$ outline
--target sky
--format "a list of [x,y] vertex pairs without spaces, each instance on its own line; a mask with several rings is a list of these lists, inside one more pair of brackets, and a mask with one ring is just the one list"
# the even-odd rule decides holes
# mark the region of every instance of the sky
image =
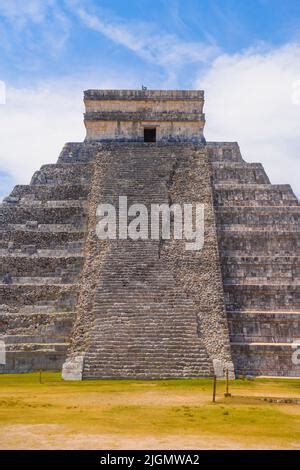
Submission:
[[144,85],[151,89],[203,89],[205,93],[205,110],[206,117],[205,136],[208,141],[238,141],[245,161],[262,162],[273,183],[290,183],[296,193],[300,197],[300,0],[57,0],[0,0],[0,197],[7,195],[15,184],[28,184],[32,175],[42,164],[55,162],[65,142],[82,141],[85,136],[83,121],[83,90],[91,88],[140,88]]

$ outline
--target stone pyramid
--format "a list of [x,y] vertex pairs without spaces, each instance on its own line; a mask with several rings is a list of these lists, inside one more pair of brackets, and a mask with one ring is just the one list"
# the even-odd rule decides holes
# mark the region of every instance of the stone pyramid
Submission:
[[[84,142],[65,144],[56,164],[44,165],[34,174],[30,184],[16,186],[0,207],[0,250],[1,262],[0,339],[5,343],[6,363],[0,365],[0,372],[8,373],[63,369],[64,379],[123,378],[149,379],[222,375],[227,367],[233,375],[300,376],[300,366],[294,359],[295,343],[300,336],[300,287],[299,283],[300,205],[289,185],[271,185],[261,164],[244,162],[237,143],[204,142],[203,131],[205,118],[202,112],[204,99],[203,91],[89,90],[85,93],[87,138]],[[198,251],[186,251],[182,240],[99,240],[96,233],[98,203],[117,204],[118,198],[125,195],[129,203],[164,204],[202,203],[205,210],[204,248]]]

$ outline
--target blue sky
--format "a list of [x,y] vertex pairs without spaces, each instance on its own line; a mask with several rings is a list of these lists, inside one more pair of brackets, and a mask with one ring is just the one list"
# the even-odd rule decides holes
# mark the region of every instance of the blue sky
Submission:
[[[0,0],[0,16],[1,52],[0,61],[1,79],[17,85],[58,77],[75,76],[85,74],[86,69],[101,70],[105,66],[117,71],[130,67],[135,74],[138,86],[142,80],[149,81],[149,86],[157,86],[168,79],[168,69],[162,65],[165,51],[171,48],[172,41],[189,46],[195,50],[199,45],[199,55],[185,59],[181,57],[179,63],[173,65],[178,75],[174,81],[177,87],[192,88],[195,73],[221,52],[233,54],[256,46],[279,47],[284,44],[300,40],[300,2],[296,0],[163,0],[95,0],[91,1],[61,0]],[[126,45],[126,34],[130,33],[137,47],[140,45],[144,53],[139,53]],[[102,23],[102,28],[93,27],[89,21],[92,16]],[[151,43],[151,36],[162,42],[168,41],[165,47]],[[119,38],[113,33],[109,37],[108,28],[121,30]],[[146,35],[150,40],[144,46]],[[205,49],[201,60],[201,48]],[[155,63],[161,54],[162,60]]]
[[210,140],[239,140],[244,157],[249,161],[262,161],[274,182],[292,183],[296,192],[300,195],[300,138],[299,131],[300,109],[300,1],[294,0],[89,0],[0,0],[0,79],[6,84],[6,104],[0,104],[0,196],[5,194],[14,183],[27,183],[32,172],[44,163],[55,161],[64,142],[84,139],[84,130],[82,119],[82,90],[89,88],[140,88],[142,84],[152,88],[203,88],[206,93],[206,137]]

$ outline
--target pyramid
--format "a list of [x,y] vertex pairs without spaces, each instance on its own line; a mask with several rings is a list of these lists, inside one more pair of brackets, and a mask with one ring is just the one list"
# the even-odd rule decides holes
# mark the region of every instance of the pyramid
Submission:
[[[2,373],[30,372],[36,370],[62,370],[63,378],[69,380],[112,378],[155,379],[222,376],[227,368],[231,375],[300,376],[300,366],[294,359],[295,343],[300,336],[300,294],[299,277],[300,213],[299,202],[289,185],[272,185],[260,163],[245,163],[236,142],[206,142],[203,136],[205,117],[203,113],[204,92],[195,90],[87,90],[85,94],[86,112],[84,118],[87,134],[84,142],[65,144],[56,164],[44,165],[34,174],[30,184],[16,186],[0,207],[0,250],[1,262],[0,339],[5,343],[6,361],[0,367]],[[97,206],[102,203],[117,207],[120,196],[127,196],[128,205],[143,203],[149,209],[154,204],[201,204],[204,209],[204,244],[201,250],[186,250],[185,240],[167,239],[100,239],[97,235]]]

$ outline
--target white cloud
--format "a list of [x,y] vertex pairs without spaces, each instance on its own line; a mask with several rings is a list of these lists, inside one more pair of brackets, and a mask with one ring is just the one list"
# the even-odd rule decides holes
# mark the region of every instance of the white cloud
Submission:
[[5,82],[1,80],[0,81],[0,105],[4,105],[6,101],[6,89]]
[[300,120],[300,103],[298,86],[300,75],[300,44],[289,44],[276,50],[250,50],[245,53],[231,56],[225,54],[217,58],[202,77],[197,80],[196,87],[205,89],[206,103],[205,109],[207,122],[205,135],[207,140],[232,141],[239,141],[244,158],[249,161],[263,162],[268,173],[273,183],[290,183],[295,191],[300,195],[300,134],[299,130]]
[[[205,63],[218,53],[219,49],[211,38],[207,42],[181,40],[177,35],[164,32],[156,24],[140,21],[129,21],[116,16],[110,11],[102,7],[98,2],[86,0],[0,0],[0,15],[11,24],[9,35],[16,29],[18,33],[23,29],[29,31],[32,26],[40,28],[39,33],[44,43],[53,48],[59,50],[68,41],[73,15],[77,15],[81,22],[88,28],[98,32],[113,42],[125,47],[146,61],[167,68],[175,68],[190,63]],[[38,44],[32,44],[36,42],[29,36],[31,43],[27,46],[36,48]],[[176,5],[172,5],[172,10],[176,9]]]
[[[252,50],[238,55],[223,55],[216,59],[203,76],[196,81],[196,88],[205,89],[206,102],[205,109],[207,122],[205,133],[207,140],[228,141],[239,141],[244,158],[248,161],[262,162],[273,183],[290,183],[295,191],[300,195],[300,136],[299,132],[300,112],[299,92],[298,87],[300,76],[300,45],[291,44],[276,50],[261,52]],[[49,162],[55,162],[62,147],[66,141],[82,141],[84,137],[82,93],[82,89],[91,87],[106,88],[136,88],[135,77],[119,73],[115,75],[112,69],[109,75],[106,71],[106,79],[99,81],[98,77],[105,75],[98,71],[95,77],[75,82],[64,80],[42,85],[36,88],[18,89],[7,86],[7,104],[0,106],[0,169],[12,175],[15,183],[28,183],[33,172],[43,164]]]
[[83,140],[84,136],[84,129],[82,118],[83,111],[81,89],[65,83],[61,88],[58,84],[51,84],[38,88],[31,88],[18,89],[7,86],[6,105],[0,106],[0,167],[2,171],[11,174],[15,183],[28,184],[32,175],[42,164],[55,162],[62,147],[66,141]]
[[19,21],[24,24],[28,20],[37,23],[41,23],[45,18],[47,11],[48,7],[54,4],[54,0],[43,0],[45,1],[37,0],[0,0],[0,14],[8,19],[15,21]]
[[217,54],[219,50],[215,44],[206,43],[198,41],[183,41],[174,34],[159,31],[156,26],[149,23],[135,21],[131,22],[115,19],[108,18],[106,13],[101,10],[101,18],[100,14],[92,13],[86,8],[81,8],[82,3],[75,0],[69,0],[69,5],[73,5],[74,10],[85,25],[89,28],[99,32],[112,41],[127,48],[145,61],[167,68],[181,67],[185,64],[192,63],[205,63]]
[[[15,42],[25,53],[30,55],[30,62],[35,61],[37,52],[45,54],[45,50],[52,55],[58,55],[63,49],[69,37],[71,26],[71,22],[61,7],[61,4],[56,0],[0,0],[0,17],[7,22],[2,22],[1,35],[1,42],[0,46],[4,48],[9,48],[11,43]],[[26,62],[25,54],[23,54],[22,62]]]
[[136,87],[135,78],[124,72],[122,75],[96,70],[92,72],[87,71],[86,75],[76,80],[63,79],[26,88],[14,88],[7,84],[6,91],[6,104],[0,106],[0,196],[6,196],[8,177],[11,176],[11,184],[28,184],[32,175],[42,164],[55,163],[63,146],[67,142],[82,142],[85,137],[85,130],[83,120],[83,90],[87,88],[121,88],[126,82],[132,89]]
[[[112,41],[127,48],[147,62],[159,65],[161,69],[168,72],[167,82],[160,86],[171,87],[177,84],[179,68],[185,66],[206,67],[195,83],[195,88],[205,89],[206,103],[205,109],[207,121],[205,136],[207,140],[228,141],[238,141],[245,159],[249,161],[262,161],[273,183],[291,183],[296,192],[300,195],[300,137],[299,133],[300,111],[300,44],[292,44],[276,49],[252,49],[236,55],[220,54],[216,58],[217,48],[198,42],[181,41],[176,35],[167,34],[146,23],[130,23],[111,17],[104,11],[102,16],[91,13],[84,2],[68,0],[68,5],[87,27],[99,32]],[[123,75],[115,66],[110,72],[98,70],[98,76],[107,76],[106,81],[90,80],[77,83],[63,80],[36,88],[18,89],[7,87],[7,105],[0,105],[0,169],[11,174],[16,182],[28,182],[32,174],[41,164],[56,161],[59,152],[66,141],[80,141],[85,137],[82,119],[82,89],[91,87],[104,88],[135,88],[137,80],[144,70],[133,71]],[[40,22],[45,21],[46,9],[50,6],[57,16],[62,14],[61,21],[65,22],[65,16],[55,8],[56,0],[31,0],[27,2],[0,0],[0,12],[12,20],[17,17],[24,20]]]

